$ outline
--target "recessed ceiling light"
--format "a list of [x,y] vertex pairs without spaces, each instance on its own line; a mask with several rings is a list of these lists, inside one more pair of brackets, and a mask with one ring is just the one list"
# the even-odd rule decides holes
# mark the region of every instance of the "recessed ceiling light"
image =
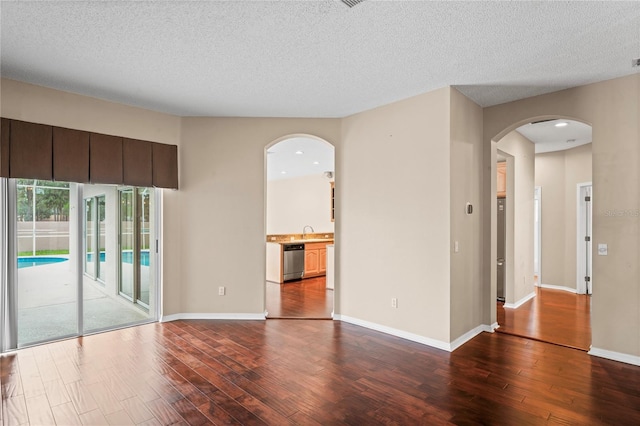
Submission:
[[568,125],[568,123],[566,122],[559,122],[555,124],[555,127],[564,127]]
[[287,172],[285,171],[281,171],[281,174],[287,174]]
[[319,161],[314,161],[313,164],[315,165],[319,165],[320,164]]
[[299,150],[295,152],[295,154],[300,155],[304,154],[304,152],[300,150]]

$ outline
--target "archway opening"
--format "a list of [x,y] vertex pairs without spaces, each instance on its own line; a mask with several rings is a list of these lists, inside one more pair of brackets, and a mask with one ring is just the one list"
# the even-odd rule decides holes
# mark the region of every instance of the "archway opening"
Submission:
[[334,307],[334,242],[335,220],[334,195],[335,177],[335,149],[329,142],[311,135],[290,135],[273,142],[265,150],[265,168],[266,180],[265,197],[266,261],[265,294],[265,309],[267,318],[285,318],[332,319]]
[[588,350],[591,342],[590,313],[590,297],[583,294],[588,293],[592,283],[591,264],[591,223],[590,214],[592,163],[591,148],[592,130],[590,125],[568,118],[547,117],[511,126],[492,141],[492,170],[496,177],[495,198],[492,202],[493,234],[495,238],[493,246],[495,269],[492,278],[496,296],[496,316],[500,331],[581,349]]

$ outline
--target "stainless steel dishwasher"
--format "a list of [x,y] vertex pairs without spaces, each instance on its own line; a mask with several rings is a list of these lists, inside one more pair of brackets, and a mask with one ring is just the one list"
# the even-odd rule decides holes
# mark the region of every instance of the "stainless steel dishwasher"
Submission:
[[304,276],[305,244],[283,244],[283,282],[300,279]]

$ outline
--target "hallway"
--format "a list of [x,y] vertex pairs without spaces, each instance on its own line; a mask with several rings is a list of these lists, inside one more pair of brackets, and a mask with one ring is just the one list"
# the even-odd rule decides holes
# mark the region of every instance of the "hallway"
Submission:
[[266,282],[266,307],[268,319],[331,319],[333,311],[333,303],[334,291],[326,288],[326,276],[312,278],[280,284],[271,282]]
[[587,295],[576,294],[564,291],[536,287],[536,296],[516,309],[505,309],[502,302],[497,302],[497,319],[500,327],[495,331],[499,332],[555,344],[585,351],[590,350],[591,340],[591,332],[590,309],[591,297]]

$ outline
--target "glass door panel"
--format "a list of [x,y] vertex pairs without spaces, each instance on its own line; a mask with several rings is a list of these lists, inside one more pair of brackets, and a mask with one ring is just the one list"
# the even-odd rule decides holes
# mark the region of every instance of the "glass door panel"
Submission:
[[97,278],[103,282],[105,281],[106,263],[106,197],[104,195],[96,197],[98,230],[98,251],[96,257],[98,261],[98,271]]
[[139,282],[137,294],[137,301],[145,306],[149,306],[151,272],[154,265],[151,261],[153,257],[151,251],[150,215],[151,203],[150,188],[138,189],[139,223],[139,249],[138,253],[139,263]]
[[83,219],[74,212],[82,212],[82,208],[77,209],[77,197],[70,197],[70,193],[77,194],[77,185],[68,183],[18,179],[16,185],[17,273],[16,285],[17,299],[17,342],[19,347],[44,341],[77,335],[78,331],[78,259],[85,258],[83,249],[69,237],[73,232],[69,225]]
[[119,267],[120,271],[119,290],[120,294],[132,301],[134,300],[134,283],[135,279],[134,256],[135,241],[134,226],[135,224],[134,189],[125,189],[119,191],[120,205],[120,230],[119,234],[120,244],[120,263]]
[[95,236],[94,227],[94,198],[89,198],[84,200],[85,205],[84,226],[84,249],[85,253],[84,260],[84,273],[92,277],[95,277],[95,272],[96,262],[94,250],[95,245],[94,234]]

